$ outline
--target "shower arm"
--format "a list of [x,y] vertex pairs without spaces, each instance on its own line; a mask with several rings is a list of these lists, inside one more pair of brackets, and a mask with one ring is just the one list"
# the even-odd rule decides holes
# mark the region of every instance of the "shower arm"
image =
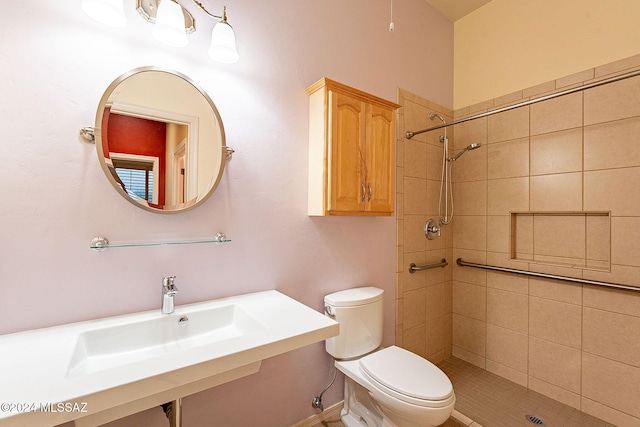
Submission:
[[592,88],[622,80],[640,75],[640,70],[635,71],[612,77],[588,84],[576,87],[548,95],[493,110],[468,117],[417,131],[407,131],[405,135],[406,139],[411,139],[413,136],[437,129],[444,128],[465,122],[489,116],[521,107],[526,106],[551,99]]

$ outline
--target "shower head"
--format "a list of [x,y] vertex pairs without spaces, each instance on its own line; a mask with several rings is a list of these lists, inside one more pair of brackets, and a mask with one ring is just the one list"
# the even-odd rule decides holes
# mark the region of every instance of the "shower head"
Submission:
[[446,124],[446,122],[444,118],[438,114],[434,113],[430,113],[430,117],[429,115],[430,120],[434,120],[436,117],[440,119],[443,123],[444,124]]
[[459,152],[452,158],[448,159],[451,161],[455,161],[462,156],[465,152],[476,149],[481,147],[481,143],[472,143]]

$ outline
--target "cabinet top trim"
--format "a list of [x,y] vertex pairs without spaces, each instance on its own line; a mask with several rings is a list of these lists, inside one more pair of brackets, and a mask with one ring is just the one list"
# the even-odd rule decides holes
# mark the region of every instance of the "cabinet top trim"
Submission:
[[308,87],[306,90],[309,95],[321,89],[325,88],[328,90],[337,90],[341,92],[346,93],[364,100],[371,103],[376,103],[394,110],[400,108],[400,105],[395,103],[368,93],[344,84],[338,82],[325,77],[323,77],[315,83]]

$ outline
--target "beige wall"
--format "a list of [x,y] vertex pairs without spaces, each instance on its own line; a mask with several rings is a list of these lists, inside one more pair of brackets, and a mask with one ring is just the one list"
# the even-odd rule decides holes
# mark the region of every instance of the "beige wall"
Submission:
[[493,0],[485,6],[455,22],[454,27],[454,108],[459,108],[507,94],[519,89],[532,86],[640,53],[640,32],[637,27],[640,20],[640,2],[636,0],[617,0],[613,1],[593,0]]
[[[469,261],[609,282],[640,286],[640,231],[640,76],[464,123],[455,127],[455,148],[459,149],[472,142],[481,142],[483,147],[464,156],[455,165],[454,175],[457,216],[453,224],[453,261],[459,257]],[[640,292],[618,291],[455,266],[453,272],[452,354],[458,357],[621,427],[638,426],[640,420]],[[573,212],[586,211],[610,211],[610,234],[603,237],[610,240],[610,271],[515,261],[509,259],[511,245],[509,215],[513,211]],[[454,112],[456,119],[578,84],[640,68],[640,54],[630,58],[526,89]],[[564,241],[556,242],[557,253],[565,252]]]

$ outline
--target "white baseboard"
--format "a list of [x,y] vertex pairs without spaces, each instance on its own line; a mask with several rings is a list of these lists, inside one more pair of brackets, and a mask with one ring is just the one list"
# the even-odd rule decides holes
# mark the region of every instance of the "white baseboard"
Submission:
[[339,418],[341,410],[343,406],[343,401],[340,401],[323,411],[295,424],[290,427],[315,427],[319,425],[323,422],[331,418],[337,421]]

